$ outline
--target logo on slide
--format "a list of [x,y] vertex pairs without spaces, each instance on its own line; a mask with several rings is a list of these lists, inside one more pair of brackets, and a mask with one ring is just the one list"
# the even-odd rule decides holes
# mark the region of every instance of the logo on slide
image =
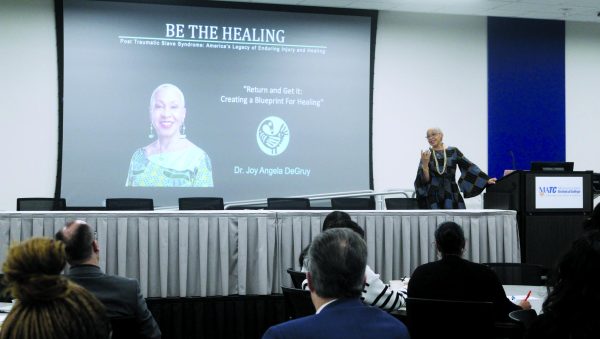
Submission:
[[264,119],[259,125],[256,138],[259,148],[266,154],[272,156],[277,156],[285,151],[289,143],[290,135],[288,127],[284,120],[275,116],[271,116]]

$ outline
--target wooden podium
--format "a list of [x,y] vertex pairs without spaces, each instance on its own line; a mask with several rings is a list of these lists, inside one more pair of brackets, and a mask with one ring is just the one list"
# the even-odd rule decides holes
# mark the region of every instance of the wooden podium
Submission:
[[484,196],[484,209],[505,209],[516,210],[518,223],[522,262],[541,265],[552,269],[562,254],[582,232],[582,223],[591,213],[593,209],[592,178],[593,171],[574,172],[544,172],[522,171],[518,170],[498,180],[496,184],[488,187]]

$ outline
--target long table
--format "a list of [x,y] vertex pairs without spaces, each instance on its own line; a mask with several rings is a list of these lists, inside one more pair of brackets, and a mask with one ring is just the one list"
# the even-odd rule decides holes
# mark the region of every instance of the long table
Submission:
[[[542,307],[544,302],[548,295],[548,291],[546,286],[520,285],[502,285],[507,298],[512,302],[518,305],[519,302],[527,297],[528,293],[530,294],[528,300],[531,304],[531,308],[535,310],[537,314],[543,313]],[[393,280],[388,283],[393,290],[407,289],[409,281],[409,279],[402,280]],[[406,306],[402,306],[397,313],[401,316],[406,316]]]
[[[267,295],[280,292],[280,285],[292,286],[285,269],[292,267],[299,270],[298,255],[321,230],[322,221],[330,211],[266,211],[172,211],[136,212],[132,211],[74,212],[0,212],[0,266],[5,261],[9,244],[37,236],[51,237],[70,220],[79,219],[87,221],[97,231],[100,248],[100,266],[106,273],[139,279],[142,292],[146,297],[173,297],[235,295]],[[463,227],[467,241],[465,258],[475,262],[520,262],[520,253],[516,212],[500,210],[382,211],[349,211],[350,215],[365,231],[369,254],[368,264],[387,281],[410,275],[417,266],[435,260],[434,231],[442,221],[455,221]]]

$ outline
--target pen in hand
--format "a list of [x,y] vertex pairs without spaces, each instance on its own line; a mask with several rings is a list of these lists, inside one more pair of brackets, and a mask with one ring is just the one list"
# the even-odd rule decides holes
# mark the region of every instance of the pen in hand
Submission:
[[525,298],[526,299],[521,300],[518,304],[521,308],[526,310],[531,309],[531,304],[527,301],[531,294],[531,291],[529,291]]

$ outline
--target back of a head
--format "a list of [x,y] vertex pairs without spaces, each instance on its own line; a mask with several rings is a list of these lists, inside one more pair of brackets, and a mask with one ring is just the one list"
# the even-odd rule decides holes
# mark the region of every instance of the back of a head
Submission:
[[600,313],[598,306],[600,302],[600,231],[595,230],[585,233],[573,243],[571,247],[561,258],[553,275],[551,275],[549,294],[543,305],[543,311],[546,317],[550,320],[547,324],[547,333],[562,333],[573,338],[596,338],[600,330],[600,324],[598,320]]
[[552,308],[562,303],[588,303],[596,305],[600,302],[600,231],[594,230],[584,233],[581,237],[574,241],[571,247],[560,260],[555,273],[552,277],[553,290],[548,299],[544,305],[545,308]]
[[3,324],[0,333],[0,339],[17,338],[33,339],[42,338],[46,339],[71,338],[107,338],[109,334],[109,325],[103,305],[89,292],[60,274],[66,263],[64,246],[61,242],[46,238],[34,238],[11,247],[3,267],[6,282],[10,292],[17,300]]
[[558,266],[557,277],[562,281],[568,281],[578,284],[582,284],[579,287],[587,289],[595,286],[594,293],[600,299],[600,231],[596,230],[592,230],[583,234],[581,237],[574,241],[569,251],[563,257]]
[[[93,252],[92,245],[94,238],[93,232],[91,226],[81,221],[74,221],[69,223],[66,227],[56,233],[55,238],[61,241],[65,244],[65,250],[67,259],[70,265],[75,265],[84,262],[90,258]],[[65,228],[75,228],[69,234],[69,236],[65,235]]]
[[331,211],[325,218],[323,222],[322,232],[323,231],[325,231],[330,228],[337,223],[341,221],[350,221],[351,219],[350,215],[348,213],[341,211]]
[[323,232],[313,239],[310,247],[308,264],[312,279],[312,285],[317,295],[323,298],[355,298],[360,296],[364,287],[367,250],[365,241],[355,232],[349,229],[341,228],[334,228]]
[[324,231],[335,228],[347,228],[357,233],[364,239],[365,236],[364,231],[356,222],[352,221],[350,217],[346,212],[338,211],[333,211],[327,215],[324,221],[322,230]]
[[439,226],[435,232],[435,239],[437,248],[439,252],[443,255],[462,255],[465,245],[465,239],[464,234],[462,229],[459,225],[454,222],[444,222]]
[[[323,232],[329,229],[336,228],[349,228],[355,231],[364,239],[364,230],[354,222],[351,219],[349,214],[345,212],[341,211],[331,211],[325,218],[323,224],[322,230]],[[300,267],[305,267],[307,266],[305,262],[307,258],[308,251],[310,244],[301,251],[298,259]]]

